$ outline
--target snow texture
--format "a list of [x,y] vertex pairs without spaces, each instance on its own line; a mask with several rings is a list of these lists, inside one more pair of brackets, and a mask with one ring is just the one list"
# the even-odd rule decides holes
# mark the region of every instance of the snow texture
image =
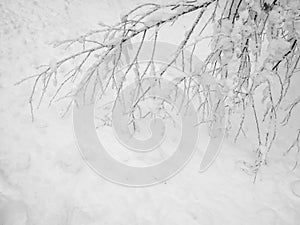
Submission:
[[[20,86],[14,86],[15,82],[28,75],[36,73],[34,68],[51,60],[51,69],[56,70],[55,60],[64,52],[53,48],[48,44],[76,36],[96,27],[98,22],[113,23],[117,22],[123,12],[140,2],[136,0],[107,0],[103,1],[93,0],[56,0],[48,1],[26,0],[1,0],[0,5],[0,148],[0,225],[83,225],[108,224],[179,225],[217,225],[224,224],[251,225],[255,224],[266,225],[298,225],[300,220],[300,166],[292,171],[295,155],[290,154],[283,158],[282,154],[292,139],[288,129],[284,130],[270,157],[269,163],[261,171],[255,184],[252,183],[252,177],[241,171],[240,160],[252,161],[254,156],[251,150],[252,142],[244,138],[235,145],[228,140],[224,142],[221,153],[213,166],[204,173],[199,173],[199,163],[204,152],[201,148],[182,172],[164,184],[141,189],[127,188],[110,183],[95,174],[83,161],[76,146],[73,134],[71,115],[61,120],[60,114],[64,106],[57,103],[50,108],[43,106],[37,113],[35,122],[31,122],[30,110],[27,102],[31,86],[30,82]],[[277,40],[278,43],[269,43],[270,56],[276,51],[284,52],[286,45],[282,40]],[[176,30],[162,35],[165,40],[174,41],[176,37]],[[154,21],[166,15],[157,15]],[[277,20],[277,14],[271,17]],[[182,27],[173,29],[185,29],[183,24]],[[205,47],[203,51],[210,50]]]

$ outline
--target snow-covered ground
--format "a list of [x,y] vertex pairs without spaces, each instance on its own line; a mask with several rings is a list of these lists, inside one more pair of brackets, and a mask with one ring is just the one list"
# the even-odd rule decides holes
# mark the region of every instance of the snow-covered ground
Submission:
[[[254,143],[247,139],[241,139],[235,146],[229,139],[224,142],[221,153],[209,170],[204,173],[198,173],[199,165],[203,152],[201,148],[187,166],[177,175],[163,184],[144,188],[129,188],[110,183],[97,175],[84,163],[75,143],[71,113],[63,119],[59,117],[65,106],[58,104],[48,109],[46,104],[36,113],[36,120],[32,124],[28,101],[32,83],[26,83],[20,86],[13,85],[22,78],[35,73],[35,67],[46,63],[62,54],[62,50],[52,48],[51,43],[56,40],[62,40],[79,35],[97,26],[97,22],[116,23],[119,19],[121,14],[132,6],[138,3],[138,0],[84,0],[54,0],[50,1],[26,0],[1,0],[0,5],[0,155],[0,225],[75,225],[104,224],[173,225],[178,224],[197,225],[227,224],[248,225],[296,225],[300,223],[300,184],[295,182],[300,180],[300,166],[292,171],[295,159],[294,151],[285,157],[281,156],[294,137],[292,131],[299,123],[299,119],[295,117],[291,126],[281,131],[278,141],[269,156],[268,165],[263,167],[258,176],[257,181],[253,184],[253,178],[242,171],[238,162],[242,160],[250,162],[254,160]],[[160,38],[165,41],[176,41],[175,30]]]

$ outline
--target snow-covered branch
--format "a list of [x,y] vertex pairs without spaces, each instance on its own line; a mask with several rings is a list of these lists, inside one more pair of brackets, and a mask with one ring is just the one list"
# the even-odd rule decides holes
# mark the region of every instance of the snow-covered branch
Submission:
[[[153,57],[158,36],[164,27],[175,23],[186,15],[194,17],[189,29],[183,33],[183,38],[178,45],[176,52],[169,61],[159,72],[160,77],[182,56],[185,49],[191,49],[191,54],[195,54],[195,50],[206,37],[211,39],[211,51],[204,61],[203,65],[191,66],[190,75],[179,80],[178,84],[184,85],[184,90],[189,98],[188,102],[196,98],[201,99],[198,110],[206,122],[205,113],[215,111],[208,107],[216,105],[210,93],[214,93],[225,101],[226,113],[229,119],[235,113],[240,115],[234,140],[238,139],[242,133],[246,136],[244,129],[246,121],[251,119],[256,128],[257,138],[257,159],[254,167],[256,172],[266,160],[277,133],[279,111],[289,90],[292,77],[296,73],[300,55],[299,41],[300,33],[300,10],[296,0],[287,1],[231,0],[222,1],[216,0],[184,0],[169,4],[163,4],[149,3],[138,6],[121,17],[121,21],[113,25],[99,23],[100,29],[91,31],[77,38],[55,43],[56,47],[77,47],[81,50],[48,65],[40,73],[23,79],[17,84],[33,79],[33,86],[29,101],[32,115],[34,119],[34,106],[40,107],[52,81],[55,91],[50,99],[50,103],[75,95],[77,91],[71,90],[61,97],[61,91],[65,89],[71,84],[79,80],[78,76],[83,73],[88,75],[81,88],[85,88],[92,76],[99,76],[99,66],[112,64],[113,68],[109,76],[97,79],[103,88],[104,93],[111,84],[115,89],[118,97],[123,86],[123,82],[131,69],[135,71],[136,81],[140,82],[148,70],[154,69]],[[138,40],[142,48],[146,37],[150,37],[153,42],[152,58],[142,73],[139,69],[138,61],[139,51],[137,51],[133,61],[128,63],[128,68],[122,78],[118,80],[115,75],[120,64],[121,55],[126,53],[131,41]],[[283,120],[283,124],[287,124],[293,111],[300,101],[298,97],[286,110],[286,114]],[[66,72],[61,71],[62,65],[75,61],[76,65]],[[203,31],[211,27],[213,31],[212,36],[203,36]],[[201,80],[201,85],[192,85],[191,79]],[[229,121],[226,129],[229,133],[233,121]],[[261,98],[261,106],[256,101]],[[248,118],[247,112],[254,116]],[[133,108],[138,108],[138,101]],[[183,72],[186,65],[182,64]],[[217,88],[222,91],[215,93]],[[265,112],[260,113],[262,107]]]

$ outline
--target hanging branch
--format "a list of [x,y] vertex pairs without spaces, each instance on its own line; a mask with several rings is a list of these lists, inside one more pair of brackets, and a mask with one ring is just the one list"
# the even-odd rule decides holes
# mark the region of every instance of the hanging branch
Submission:
[[[76,38],[54,43],[55,47],[76,47],[80,50],[62,59],[45,66],[41,66],[42,71],[21,80],[16,85],[29,81],[33,82],[32,90],[28,100],[33,121],[35,108],[39,108],[53,82],[54,94],[50,97],[49,106],[55,102],[76,95],[78,90],[68,90],[68,85],[80,80],[81,73],[87,75],[81,83],[80,90],[86,90],[89,83],[95,80],[101,84],[101,97],[112,87],[116,93],[116,97],[113,101],[114,105],[118,99],[122,99],[120,95],[126,78],[132,69],[136,77],[137,89],[132,97],[133,106],[129,113],[132,120],[130,124],[135,124],[136,117],[133,112],[142,110],[140,105],[147,90],[142,89],[141,80],[147,76],[148,70],[156,72],[154,58],[158,36],[164,27],[175,23],[186,15],[193,17],[193,21],[169,61],[157,72],[161,76],[181,58],[181,70],[187,74],[179,79],[174,78],[175,87],[172,93],[176,99],[178,86],[183,87],[184,96],[189,104],[180,106],[187,108],[193,102],[198,101],[197,109],[202,118],[202,122],[213,122],[209,116],[217,113],[215,108],[221,98],[225,103],[225,112],[228,118],[238,115],[237,126],[234,137],[236,142],[242,133],[246,136],[244,126],[249,119],[255,125],[257,142],[256,151],[256,158],[253,164],[244,163],[255,176],[260,168],[267,163],[267,156],[276,138],[279,120],[282,125],[287,125],[292,114],[300,103],[300,96],[286,108],[284,118],[280,118],[280,111],[289,91],[294,74],[299,71],[298,64],[300,57],[300,51],[298,43],[300,32],[294,22],[299,20],[299,10],[290,6],[288,2],[278,1],[212,0],[184,0],[169,4],[148,3],[137,6],[122,17],[120,22],[113,25],[99,23],[100,29],[93,30]],[[135,40],[139,41],[140,45],[131,62],[127,62],[127,69],[124,76],[119,79],[116,74],[121,63],[121,55],[125,54],[130,43]],[[153,43],[151,58],[142,72],[139,66],[138,58],[144,42],[150,36]],[[203,61],[203,65],[193,65],[192,57],[205,39],[210,39],[211,50]],[[101,65],[108,68],[112,67],[108,74],[102,76],[99,71]],[[75,61],[75,65],[65,72],[61,72],[62,66]],[[232,131],[234,122],[230,118],[226,128],[226,132]],[[204,37],[203,32],[209,28],[213,30],[212,34]],[[191,56],[183,55],[186,49],[191,50]],[[148,112],[144,115],[140,112],[140,117],[150,116]],[[260,112],[259,98],[264,112]],[[299,132],[294,146],[299,142]],[[187,56],[190,65],[185,64]],[[72,106],[69,102],[67,110]],[[67,89],[67,94],[61,94]],[[188,66],[191,71],[186,71]]]

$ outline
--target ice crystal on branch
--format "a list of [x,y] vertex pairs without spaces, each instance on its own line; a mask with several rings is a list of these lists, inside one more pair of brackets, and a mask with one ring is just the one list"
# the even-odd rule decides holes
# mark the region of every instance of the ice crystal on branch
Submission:
[[[205,96],[203,103],[199,107],[199,113],[209,110],[212,114],[214,101],[210,96],[217,85],[221,92],[217,94],[225,101],[228,121],[226,131],[233,133],[236,141],[241,135],[247,136],[244,127],[247,120],[251,120],[255,124],[257,140],[257,157],[255,171],[267,160],[267,156],[276,137],[278,128],[281,124],[286,125],[299,102],[299,97],[288,107],[282,107],[294,76],[297,70],[300,56],[299,48],[300,26],[300,2],[296,0],[189,0],[184,0],[171,3],[161,4],[151,2],[137,6],[122,16],[120,22],[113,25],[99,23],[100,28],[84,34],[77,38],[57,43],[56,46],[64,46],[68,48],[72,46],[80,47],[80,51],[76,52],[61,60],[53,61],[41,72],[22,81],[34,79],[32,92],[29,101],[33,115],[36,105],[43,101],[44,95],[53,83],[55,91],[49,103],[77,94],[75,89],[69,88],[71,83],[79,79],[81,72],[90,74],[85,82],[89,82],[91,76],[98,76],[100,66],[114,67],[113,71],[105,76],[99,76],[96,82],[100,82],[104,92],[111,86],[118,94],[130,69],[134,69],[137,83],[149,70],[155,71],[153,61],[149,65],[144,72],[140,71],[137,62],[139,51],[133,62],[126,61],[129,68],[123,77],[116,77],[115,70],[121,64],[120,55],[127,53],[131,41],[139,41],[142,46],[145,39],[152,39],[154,47],[162,30],[167,26],[171,26],[187,15],[193,18],[191,23],[187,24],[188,30],[182,31],[183,36],[174,55],[169,59],[169,63],[158,72],[161,77],[178,59],[186,48],[194,55],[197,48],[201,48],[201,42],[206,38],[211,38],[211,51],[201,66],[193,65],[194,70],[190,77],[201,81],[202,87],[185,89],[193,92],[192,96]],[[76,60],[76,66],[65,72],[60,71],[62,65]],[[231,118],[233,114],[238,114],[240,119],[237,127],[233,129]],[[211,37],[205,37],[203,32],[207,29],[213,29]],[[185,85],[189,77],[177,81]],[[66,94],[61,93],[69,89]],[[249,112],[252,116],[246,117]]]

